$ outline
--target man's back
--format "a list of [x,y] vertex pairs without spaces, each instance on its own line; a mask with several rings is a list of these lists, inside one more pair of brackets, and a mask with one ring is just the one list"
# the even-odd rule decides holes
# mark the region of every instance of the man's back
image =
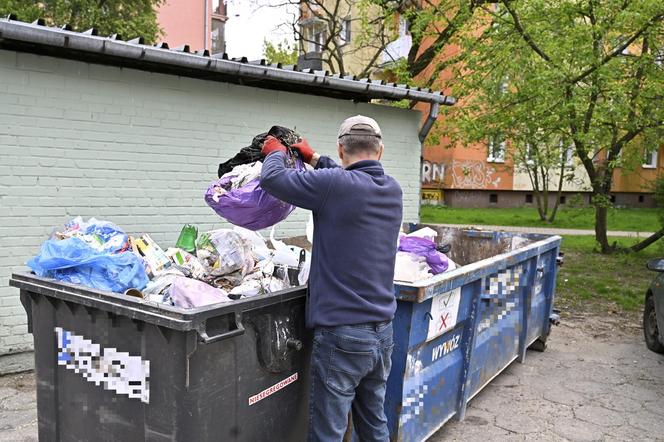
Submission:
[[348,413],[352,406],[353,430],[359,440],[388,442],[389,432],[383,406],[390,369],[393,344],[392,320],[396,307],[392,284],[398,236],[402,219],[402,190],[394,179],[386,175],[379,161],[383,153],[382,134],[376,120],[359,115],[345,120],[339,130],[337,147],[339,156],[345,168],[338,167],[330,158],[318,156],[304,139],[290,147],[297,150],[304,161],[317,167],[312,171],[298,171],[285,167],[287,148],[275,139],[267,139],[261,152],[266,156],[261,175],[261,186],[279,199],[312,211],[314,215],[314,236],[307,308],[307,326],[314,329],[310,377],[309,441],[341,441],[346,430]]
[[[366,160],[355,163],[346,169],[338,168],[330,169],[329,188],[320,206],[314,213],[315,224],[309,298],[307,313],[307,323],[309,327],[355,324],[392,319],[396,306],[392,283],[398,236],[402,219],[402,191],[397,182],[386,174],[378,161]],[[331,166],[334,162],[323,157],[317,167]]]

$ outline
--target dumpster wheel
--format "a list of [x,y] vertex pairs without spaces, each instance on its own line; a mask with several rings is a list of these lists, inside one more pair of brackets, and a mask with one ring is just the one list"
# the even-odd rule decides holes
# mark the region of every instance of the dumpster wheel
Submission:
[[544,352],[545,351],[547,347],[546,338],[540,337],[532,343],[529,347],[529,349],[540,352]]

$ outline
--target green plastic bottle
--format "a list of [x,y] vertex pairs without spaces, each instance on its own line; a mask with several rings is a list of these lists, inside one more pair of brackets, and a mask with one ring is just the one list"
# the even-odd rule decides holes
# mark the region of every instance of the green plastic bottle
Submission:
[[190,224],[186,224],[182,229],[178,239],[175,246],[192,254],[196,252],[196,248],[195,243],[198,235],[198,231],[196,226]]

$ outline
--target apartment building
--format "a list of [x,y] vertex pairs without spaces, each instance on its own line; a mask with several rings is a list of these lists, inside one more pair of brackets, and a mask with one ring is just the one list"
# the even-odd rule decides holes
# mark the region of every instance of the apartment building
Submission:
[[212,54],[220,54],[225,52],[225,25],[228,19],[226,2],[222,0],[167,0],[158,7],[157,21],[164,32],[160,39],[166,42],[173,48],[189,45],[191,51],[207,49]]
[[[510,207],[533,206],[537,203],[529,175],[512,159],[510,141],[487,138],[485,142],[465,146],[451,145],[450,140],[442,134],[435,143],[431,136],[423,147],[421,178],[423,203],[443,204],[455,207]],[[366,38],[359,40],[355,38],[361,21],[356,19],[361,12],[356,1],[348,0],[323,0],[320,6],[301,5],[300,12],[301,54],[299,66],[338,71],[334,58],[325,53],[329,43],[332,21],[326,15],[326,11],[339,10],[338,21],[333,30],[338,33],[336,41],[342,42],[345,48],[343,63],[346,72],[353,74],[363,71],[377,43],[368,48]],[[635,207],[653,207],[655,203],[650,184],[664,172],[663,151],[661,145],[659,150],[644,152],[642,164],[628,169],[617,168],[614,173],[611,198],[614,204]],[[585,170],[571,148],[561,152],[565,163],[565,177],[561,204],[589,204],[591,200],[591,185]],[[385,45],[380,55],[374,62],[375,68],[368,73],[373,77],[382,77],[381,68],[407,56],[412,44],[412,39],[408,32],[407,23],[401,19],[391,42]],[[549,188],[557,190],[559,172],[551,170]],[[443,71],[440,76],[451,76],[450,72]],[[550,198],[552,203],[556,192],[551,192]],[[428,109],[422,108],[423,116]]]

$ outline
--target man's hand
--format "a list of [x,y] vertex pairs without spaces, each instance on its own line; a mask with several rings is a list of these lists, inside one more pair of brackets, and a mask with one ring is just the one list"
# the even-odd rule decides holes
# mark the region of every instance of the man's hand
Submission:
[[276,138],[272,136],[268,136],[265,140],[261,151],[262,155],[266,156],[270,153],[278,151],[282,152],[287,153],[287,148]]
[[306,139],[302,138],[299,142],[292,145],[291,146],[292,149],[297,150],[300,154],[302,158],[306,163],[311,164],[313,158],[316,152],[311,148]]

